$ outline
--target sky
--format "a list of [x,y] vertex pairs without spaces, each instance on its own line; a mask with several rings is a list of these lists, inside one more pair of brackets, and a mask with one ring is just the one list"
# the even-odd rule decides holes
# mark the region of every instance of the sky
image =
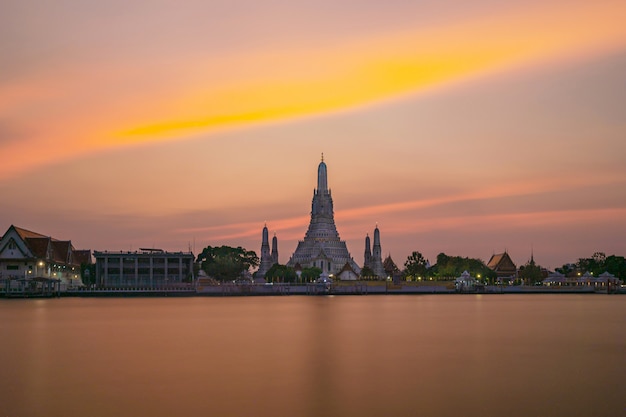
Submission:
[[339,1],[147,1],[3,0],[0,12],[0,230],[14,225],[72,242],[77,249],[134,250],[144,247],[200,252],[207,245],[241,246],[259,253],[263,225],[279,238],[279,261],[285,264],[306,232],[321,153],[327,165],[338,231],[358,265],[363,263],[364,239],[379,225],[383,253],[402,265],[410,253],[417,250],[434,263],[438,253],[484,259],[505,251],[521,266],[533,255],[538,263],[551,269],[598,252],[626,256],[626,4],[622,1],[537,0]]

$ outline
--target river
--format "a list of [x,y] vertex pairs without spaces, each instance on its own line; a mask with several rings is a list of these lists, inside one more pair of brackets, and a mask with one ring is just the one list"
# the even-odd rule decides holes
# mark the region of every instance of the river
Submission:
[[241,297],[0,299],[0,415],[10,417],[47,416],[257,416],[261,417],[406,416],[626,416],[626,297],[618,295],[495,295],[323,296]]

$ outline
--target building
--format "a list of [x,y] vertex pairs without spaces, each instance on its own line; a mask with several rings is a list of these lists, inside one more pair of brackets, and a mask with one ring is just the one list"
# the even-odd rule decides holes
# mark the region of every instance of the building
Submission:
[[58,281],[63,287],[82,286],[81,271],[81,265],[91,264],[91,250],[76,250],[70,240],[61,240],[35,232],[11,225],[0,241],[0,279],[6,287],[6,281],[19,281],[31,284],[36,282],[45,283],[49,280]]
[[476,278],[472,277],[466,269],[460,276],[455,279],[455,288],[457,292],[474,292],[479,283]]
[[342,281],[354,281],[358,280],[359,276],[352,268],[349,263],[346,263],[342,269],[337,273],[337,277]]
[[387,279],[391,279],[396,283],[400,281],[402,273],[393,260],[389,254],[385,259],[383,263],[384,272],[386,275]]
[[498,278],[515,278],[517,274],[517,268],[506,251],[500,254],[496,254],[492,255],[487,265],[491,269],[495,272]]
[[193,281],[193,269],[194,255],[190,252],[167,252],[160,249],[143,249],[133,252],[124,252],[94,251],[94,256],[96,260],[96,285],[101,288],[135,288],[140,287],[159,288]]
[[313,192],[310,224],[303,240],[299,241],[296,249],[286,265],[293,267],[299,263],[302,268],[317,267],[321,269],[323,275],[335,275],[348,263],[355,273],[360,274],[360,267],[355,263],[348,250],[345,242],[340,239],[334,220],[334,216],[332,195],[327,182],[327,167],[322,156],[322,160],[318,167],[317,187]]

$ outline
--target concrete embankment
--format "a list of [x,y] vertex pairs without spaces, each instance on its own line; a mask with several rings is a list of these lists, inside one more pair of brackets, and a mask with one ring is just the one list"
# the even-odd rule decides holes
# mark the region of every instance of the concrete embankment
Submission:
[[[583,294],[602,293],[593,287],[587,286],[560,286],[556,287],[538,286],[482,286],[459,291],[450,283],[445,282],[433,283],[422,283],[418,286],[413,283],[401,283],[397,284],[381,282],[339,282],[335,283],[317,283],[299,284],[285,283],[263,284],[236,284],[232,283],[217,285],[168,287],[164,288],[104,288],[96,289],[78,288],[59,291],[42,293],[36,292],[0,292],[0,297],[7,298],[64,297],[180,297],[203,296],[271,296],[294,295],[345,295],[444,294]],[[611,293],[626,293],[625,289],[620,289]]]

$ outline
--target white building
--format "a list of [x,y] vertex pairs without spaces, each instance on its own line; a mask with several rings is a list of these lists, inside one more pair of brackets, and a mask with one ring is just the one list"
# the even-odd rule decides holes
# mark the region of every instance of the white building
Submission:
[[60,240],[38,233],[11,225],[0,241],[0,280],[6,289],[7,284],[13,287],[45,282],[49,280],[58,281],[63,287],[82,286],[81,274],[81,264],[91,264],[91,250],[76,250],[70,240]]
[[128,252],[93,251],[96,262],[96,285],[101,288],[135,288],[142,287],[157,288],[170,286],[193,281],[193,269],[194,255],[190,252],[168,252],[158,249],[140,249],[140,251]]

